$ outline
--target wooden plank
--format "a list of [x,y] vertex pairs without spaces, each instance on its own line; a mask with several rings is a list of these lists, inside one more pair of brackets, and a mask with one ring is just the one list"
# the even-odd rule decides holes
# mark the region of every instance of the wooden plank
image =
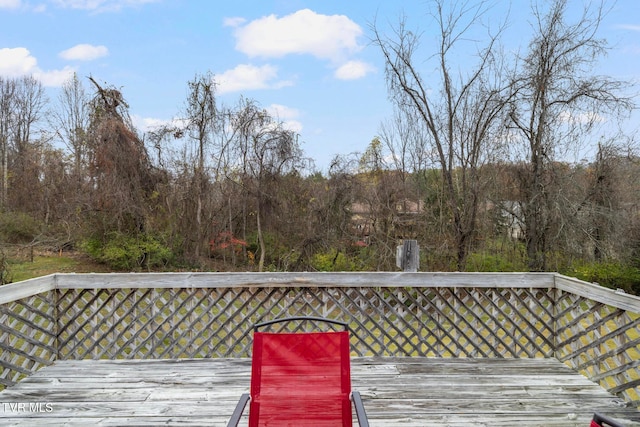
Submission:
[[56,274],[49,275],[23,281],[0,286],[0,304],[5,304],[36,295],[40,293],[50,291],[56,289]]
[[[463,414],[489,415],[504,414],[519,415],[526,419],[527,415],[542,412],[548,416],[565,417],[569,414],[582,412],[586,408],[595,408],[600,411],[608,409],[606,403],[585,398],[572,402],[562,399],[549,400],[531,399],[495,399],[478,401],[473,399],[451,399],[446,396],[439,399],[376,399],[363,396],[367,414],[371,419],[379,419],[389,415],[390,409],[396,414],[393,418],[408,414],[413,417],[420,415]],[[230,417],[238,399],[213,399],[198,401],[170,400],[158,401],[135,401],[125,402],[112,400],[90,401],[75,401],[39,402],[33,405],[34,410],[28,404],[22,409],[17,404],[3,403],[4,412],[14,416],[29,409],[29,418],[72,418],[76,415],[99,418],[107,416],[118,417],[151,417],[160,414],[168,418],[178,416],[211,416]],[[627,415],[619,410],[615,413]],[[0,416],[0,421],[5,417]]]
[[[361,392],[372,426],[421,426],[437,424],[444,427],[479,426],[511,426],[521,424],[563,427],[587,425],[593,410],[602,411],[623,420],[628,427],[640,427],[640,412],[633,408],[628,408],[617,398],[554,359],[480,359],[354,358],[352,364],[353,387]],[[37,426],[58,425],[225,425],[241,393],[248,390],[251,366],[248,359],[180,359],[176,360],[103,360],[59,361],[0,393],[0,424]],[[20,411],[5,404],[30,403],[50,404],[51,411]]]
[[640,297],[604,287],[596,284],[586,282],[570,277],[557,274],[555,278],[556,287],[561,290],[567,292],[611,306],[638,314],[640,314]]
[[84,289],[161,288],[186,288],[257,287],[290,286],[295,287],[339,287],[368,286],[437,287],[517,288],[542,288],[553,287],[640,314],[640,297],[622,293],[583,281],[554,273],[509,273],[419,272],[415,273],[395,272],[331,273],[192,273],[60,273],[6,285],[0,287],[0,304],[6,303],[54,289]]
[[56,273],[57,289],[89,289],[186,288],[269,287],[442,287],[511,288],[550,288],[554,286],[554,273],[509,273],[419,272],[415,273],[399,272],[367,272],[357,273],[343,272],[297,273],[293,272],[275,273],[202,273],[193,272],[189,273]]

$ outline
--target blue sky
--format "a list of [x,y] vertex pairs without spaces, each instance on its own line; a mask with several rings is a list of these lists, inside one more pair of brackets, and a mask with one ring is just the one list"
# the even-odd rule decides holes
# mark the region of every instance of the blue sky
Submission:
[[[219,84],[219,100],[229,106],[235,105],[241,95],[255,100],[300,133],[305,154],[314,159],[319,170],[325,170],[334,155],[363,151],[379,131],[381,122],[391,116],[392,108],[387,98],[382,59],[377,48],[370,43],[370,25],[375,19],[383,33],[405,13],[410,26],[423,30],[423,45],[427,52],[434,33],[426,24],[427,2],[420,0],[24,0],[0,0],[0,75],[9,77],[31,73],[44,83],[53,101],[57,87],[74,71],[82,78],[92,76],[98,81],[121,88],[136,124],[141,128],[168,121],[177,116],[184,105],[187,83],[197,74],[213,73]],[[640,83],[640,0],[618,0],[603,23],[599,35],[607,39],[613,48],[599,71],[620,78]],[[497,21],[510,9],[509,49],[525,49],[530,34],[527,19],[529,0],[496,0],[490,21]],[[573,5],[581,5],[582,0],[572,0]]]

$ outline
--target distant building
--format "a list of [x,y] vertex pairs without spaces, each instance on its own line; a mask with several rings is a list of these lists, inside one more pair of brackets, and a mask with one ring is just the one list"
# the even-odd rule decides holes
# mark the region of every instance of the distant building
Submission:
[[[351,223],[354,235],[358,242],[363,242],[368,243],[369,237],[375,230],[376,224],[381,218],[378,217],[379,212],[374,212],[370,204],[363,202],[355,202],[351,204]],[[391,220],[394,225],[394,227],[402,239],[403,229],[413,226],[416,222],[416,217],[425,212],[425,202],[422,200],[412,200],[404,198],[395,203]]]

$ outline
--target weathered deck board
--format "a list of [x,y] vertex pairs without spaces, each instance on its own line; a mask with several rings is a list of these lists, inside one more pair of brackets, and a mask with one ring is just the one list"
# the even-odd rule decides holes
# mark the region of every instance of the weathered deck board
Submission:
[[[468,426],[513,426],[525,421],[527,426],[587,426],[593,411],[601,411],[624,421],[628,427],[640,426],[640,412],[633,408],[627,408],[622,401],[554,359],[482,359],[354,358],[352,365],[353,387],[361,391],[372,426],[419,426],[438,425],[455,427]],[[245,359],[180,359],[174,360],[106,360],[59,361],[0,393],[0,425],[34,426],[43,425],[215,425],[225,425],[241,393],[248,390],[250,378],[250,361]]]

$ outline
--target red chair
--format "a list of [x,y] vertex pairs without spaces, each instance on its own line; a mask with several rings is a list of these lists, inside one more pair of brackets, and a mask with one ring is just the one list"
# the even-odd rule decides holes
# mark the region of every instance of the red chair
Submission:
[[599,413],[595,413],[591,422],[590,427],[624,427],[624,425],[616,421],[611,418],[606,416]]
[[[249,394],[242,395],[227,426],[237,426],[246,406],[249,401],[249,427],[268,426],[352,427],[352,401],[360,427],[369,426],[360,393],[351,390],[349,333],[347,323],[315,317],[291,317],[258,324],[254,326],[251,385]],[[261,332],[259,329],[286,322],[322,322],[328,325],[333,324],[344,330],[323,332]]]

